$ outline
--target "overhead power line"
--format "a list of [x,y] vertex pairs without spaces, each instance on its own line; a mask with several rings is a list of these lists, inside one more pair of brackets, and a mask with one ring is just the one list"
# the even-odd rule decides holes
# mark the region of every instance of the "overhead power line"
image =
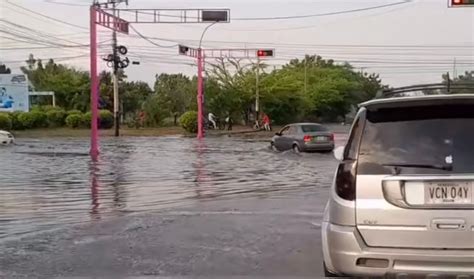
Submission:
[[[263,17],[233,17],[231,21],[257,21],[280,20],[289,20],[310,18],[319,17],[331,16],[338,15],[356,13],[380,9],[402,5],[414,2],[416,0],[405,0],[392,3],[361,8],[330,12],[314,14],[300,15],[283,16]],[[152,13],[144,11],[128,10],[125,9],[120,12],[131,12],[140,14],[155,15]],[[181,18],[181,15],[161,14],[160,17]],[[197,17],[188,16],[188,18],[197,19]]]
[[16,7],[29,12],[31,13],[53,21],[57,22],[80,29],[89,30],[89,28],[70,23],[56,18],[48,16],[43,14],[29,9],[17,4],[10,2],[10,0],[5,0],[5,2]]
[[73,6],[78,7],[76,6],[85,7],[91,5],[86,3],[82,4],[79,4],[75,3],[67,2],[56,0],[45,0],[43,1],[50,4],[54,4],[68,6]]
[[160,44],[154,42],[146,36],[139,32],[133,25],[129,25],[132,30],[139,36],[143,39],[156,46],[163,48],[174,48],[178,46],[178,44],[176,44],[169,46],[160,45]]
[[396,6],[402,5],[413,2],[413,0],[405,0],[397,2],[381,5],[374,6],[362,8],[354,9],[339,11],[323,13],[304,15],[285,16],[265,17],[252,17],[234,18],[231,20],[246,21],[254,21],[277,20],[287,20],[298,19],[318,17],[338,15],[344,14],[355,13],[373,10]]

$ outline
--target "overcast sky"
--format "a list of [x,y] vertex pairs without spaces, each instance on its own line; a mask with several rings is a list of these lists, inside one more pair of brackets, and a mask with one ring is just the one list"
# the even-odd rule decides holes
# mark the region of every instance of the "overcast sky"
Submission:
[[[275,48],[277,57],[266,62],[278,67],[293,57],[301,57],[305,54],[316,54],[339,61],[348,61],[360,70],[380,73],[385,83],[396,86],[439,81],[442,73],[456,71],[460,74],[469,69],[474,69],[474,8],[459,8],[447,9],[447,0],[415,0],[400,5],[368,11],[328,16],[317,16],[286,20],[237,20],[243,18],[311,15],[365,8],[404,1],[400,0],[218,0],[129,0],[129,8],[230,8],[232,23],[213,25],[205,35],[203,46],[209,48]],[[0,59],[17,73],[30,53],[41,59],[55,58],[58,62],[70,64],[85,70],[89,70],[88,47],[79,45],[89,43],[88,27],[89,23],[89,0],[0,0],[0,30],[7,31],[0,34]],[[196,47],[206,24],[134,24],[134,28],[163,47],[159,47],[141,38],[131,30],[131,36],[119,35],[119,43],[128,46],[130,59],[142,62],[140,66],[132,65],[125,70],[130,80],[142,80],[152,83],[156,74],[183,72],[189,75],[195,74],[194,59],[187,57],[177,56],[176,42]],[[100,27],[99,41],[103,43],[99,51],[101,55],[109,54],[111,33],[108,29]],[[24,27],[30,28],[26,39],[17,36],[23,34]],[[107,69],[106,65],[100,60],[100,69]],[[51,46],[51,42],[64,46]],[[36,37],[30,34],[37,30]],[[44,42],[38,45],[38,38]],[[119,8],[127,8],[123,3]],[[60,23],[56,19],[70,24]],[[35,42],[26,42],[34,38]]]

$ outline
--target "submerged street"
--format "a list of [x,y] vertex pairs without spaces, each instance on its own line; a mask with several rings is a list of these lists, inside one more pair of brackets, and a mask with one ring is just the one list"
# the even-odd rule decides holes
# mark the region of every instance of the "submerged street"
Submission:
[[[269,276],[274,275],[311,276],[322,274],[320,238],[320,224],[336,164],[332,154],[295,154],[291,152],[275,153],[268,148],[268,142],[224,137],[207,139],[201,143],[191,138],[163,137],[159,138],[105,138],[102,143],[102,153],[98,162],[91,162],[87,153],[88,139],[21,139],[16,146],[0,149],[1,162],[0,167],[4,170],[1,175],[0,216],[0,276],[27,275],[40,275],[45,278],[60,276],[141,276],[145,275],[190,276]],[[336,145],[343,144],[347,134],[336,134]]]

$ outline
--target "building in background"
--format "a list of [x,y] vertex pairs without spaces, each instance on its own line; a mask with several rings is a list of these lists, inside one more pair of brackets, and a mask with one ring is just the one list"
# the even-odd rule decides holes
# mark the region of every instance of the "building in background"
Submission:
[[26,75],[20,74],[0,74],[0,112],[25,111],[29,111],[29,100],[28,81]]

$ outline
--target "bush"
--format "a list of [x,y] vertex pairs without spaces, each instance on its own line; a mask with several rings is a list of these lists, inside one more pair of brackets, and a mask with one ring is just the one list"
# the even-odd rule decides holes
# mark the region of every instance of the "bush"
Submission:
[[100,129],[109,129],[113,127],[114,125],[114,116],[110,111],[106,110],[100,110],[99,115],[99,125]]
[[[113,115],[110,111],[106,110],[100,110],[99,112],[98,127],[101,129],[108,129],[112,128],[114,124],[114,120]],[[92,112],[88,112],[82,115],[82,126],[86,128],[91,128]]]
[[4,113],[0,113],[0,130],[11,130],[12,128],[12,121],[9,115]]
[[83,127],[87,128],[91,128],[92,113],[90,112],[88,112],[83,115]]
[[58,110],[63,110],[62,108],[55,106],[57,107],[50,105],[44,105],[46,106],[41,106],[41,110],[45,112],[53,111]]
[[30,112],[39,111],[44,111],[42,106],[36,105],[32,105],[34,106],[31,106],[29,110]]
[[192,133],[196,133],[198,129],[197,124],[197,116],[198,116],[196,111],[189,111],[185,113],[179,118],[180,125],[188,132]]
[[19,120],[19,116],[23,114],[25,112],[18,111],[13,112],[9,113],[10,118],[12,122],[12,129],[15,130],[22,130],[26,128],[21,124],[23,123]]
[[84,115],[81,113],[73,113],[66,117],[65,122],[68,128],[78,128],[82,126],[83,124]]
[[33,128],[40,128],[47,127],[48,125],[48,119],[46,113],[41,111],[33,111],[29,113],[31,113],[33,118]]
[[50,127],[60,127],[64,126],[67,115],[65,111],[59,108],[54,108],[47,111],[46,112],[47,120]]
[[35,119],[34,112],[24,112],[18,115],[18,120],[21,124],[21,127],[23,127],[23,129],[30,129],[35,128]]
[[82,115],[82,112],[78,110],[69,110],[71,111],[67,111],[67,116],[69,116],[73,114],[78,114]]

